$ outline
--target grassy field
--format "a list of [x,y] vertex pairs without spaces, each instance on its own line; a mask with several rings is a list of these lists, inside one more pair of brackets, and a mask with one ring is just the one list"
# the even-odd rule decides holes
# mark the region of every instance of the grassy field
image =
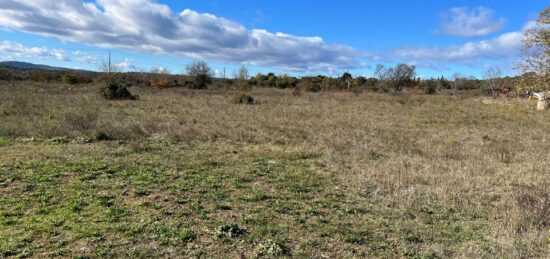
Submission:
[[399,258],[544,258],[550,254],[550,113],[534,111],[535,104],[524,100],[487,99],[473,94],[437,95],[364,93],[358,96],[341,92],[292,94],[291,90],[255,89],[252,93],[259,103],[255,105],[239,105],[231,103],[232,92],[212,90],[196,91],[181,89],[130,89],[141,96],[139,101],[105,101],[97,93],[96,86],[78,86],[19,83],[12,87],[0,82],[0,257],[177,257],[238,257],[273,256],[329,258],[362,257]]

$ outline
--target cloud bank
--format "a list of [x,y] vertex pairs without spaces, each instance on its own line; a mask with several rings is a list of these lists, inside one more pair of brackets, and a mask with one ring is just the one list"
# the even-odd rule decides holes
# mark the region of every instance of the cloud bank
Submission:
[[36,57],[53,58],[62,61],[72,61],[68,56],[67,58],[65,51],[56,49],[51,50],[46,48],[40,47],[27,47],[22,44],[9,41],[2,41],[0,44],[0,53],[6,53],[10,55],[10,58],[32,57]]
[[345,45],[327,44],[321,37],[304,37],[255,29],[251,30],[236,22],[205,13],[200,13],[187,9],[177,13],[168,7],[153,0],[97,0],[93,2],[83,2],[79,0],[36,0],[32,1],[14,0],[1,0],[0,5],[0,27],[22,31],[67,41],[111,48],[119,48],[154,54],[164,54],[182,56],[190,58],[273,67],[293,71],[324,71],[367,67],[362,61],[374,56]]
[[495,18],[493,10],[485,7],[478,7],[470,9],[466,7],[456,7],[450,9],[444,14],[442,16],[442,22],[440,32],[444,34],[469,37],[476,36],[482,36],[501,30],[506,24],[505,18]]
[[470,41],[460,45],[442,46],[429,46],[403,47],[394,49],[391,54],[393,58],[425,67],[437,69],[441,69],[450,64],[477,66],[487,65],[489,63],[500,63],[509,66],[521,55],[525,31],[536,26],[536,22],[529,22],[525,24],[521,30],[504,33],[486,40]]

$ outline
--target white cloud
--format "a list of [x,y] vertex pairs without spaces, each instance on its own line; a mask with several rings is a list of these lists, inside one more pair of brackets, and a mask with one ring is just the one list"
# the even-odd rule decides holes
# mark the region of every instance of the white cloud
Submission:
[[80,62],[86,63],[89,64],[97,64],[98,62],[98,58],[95,56],[90,55],[84,52],[78,51],[73,51],[71,54],[75,55],[76,57],[75,59]]
[[187,9],[178,13],[168,7],[153,0],[98,0],[92,3],[75,0],[36,0],[32,1],[2,0],[0,4],[0,26],[68,41],[113,48],[120,48],[149,53],[177,55],[197,59],[213,60],[222,62],[241,63],[278,68],[293,71],[323,71],[340,69],[365,67],[363,60],[374,57],[345,45],[326,44],[321,37],[304,37],[258,30],[249,30],[239,23],[209,14],[195,12]]
[[470,37],[473,36],[482,36],[501,30],[506,24],[505,18],[495,18],[493,10],[485,7],[478,7],[471,9],[464,7],[456,7],[449,9],[446,13],[442,15],[442,22],[440,32],[445,34]]
[[132,59],[124,58],[123,61],[122,61],[114,65],[121,70],[126,71],[130,70],[134,70],[137,68],[134,66],[134,62]]
[[416,64],[420,66],[431,68],[441,68],[447,65],[453,64],[477,66],[481,67],[487,63],[508,63],[508,65],[520,56],[524,37],[525,30],[533,27],[535,23],[529,22],[523,26],[521,30],[513,32],[504,33],[488,40],[472,41],[467,42],[461,45],[421,47],[403,47],[394,49],[391,53],[392,58],[403,61]]
[[63,61],[70,61],[70,58],[66,56],[65,51],[57,49],[52,49],[52,50],[42,47],[27,47],[22,44],[9,41],[2,41],[0,44],[0,53],[8,53],[12,58],[33,57],[43,57],[52,58]]

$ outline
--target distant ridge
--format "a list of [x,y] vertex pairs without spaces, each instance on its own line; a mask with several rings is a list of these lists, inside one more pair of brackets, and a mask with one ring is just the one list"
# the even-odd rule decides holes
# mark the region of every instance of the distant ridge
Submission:
[[66,68],[50,66],[46,65],[29,63],[28,62],[12,61],[2,61],[1,63],[0,61],[0,66],[2,66],[19,69],[37,69],[55,71],[86,71],[84,70],[78,70]]

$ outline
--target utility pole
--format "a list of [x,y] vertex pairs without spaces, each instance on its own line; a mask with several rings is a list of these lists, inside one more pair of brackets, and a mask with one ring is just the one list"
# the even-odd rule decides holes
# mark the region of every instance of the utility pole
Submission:
[[111,51],[109,48],[109,57],[108,70],[109,75],[111,72]]

